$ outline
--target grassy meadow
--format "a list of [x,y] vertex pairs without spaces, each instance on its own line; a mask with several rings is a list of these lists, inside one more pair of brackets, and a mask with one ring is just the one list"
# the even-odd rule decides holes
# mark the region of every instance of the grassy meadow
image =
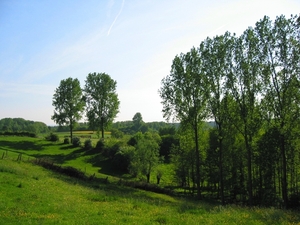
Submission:
[[[231,205],[221,206],[217,203],[202,201],[197,201],[139,190],[123,186],[118,184],[119,177],[125,176],[121,174],[114,174],[109,161],[93,151],[87,152],[79,148],[74,148],[69,145],[64,145],[60,142],[52,143],[41,138],[13,137],[0,136],[0,224],[300,224],[300,216],[299,212],[288,211],[271,208],[250,208]],[[32,163],[32,159],[41,157],[52,159],[55,163],[65,166],[72,166],[80,169],[89,175],[94,174],[99,178],[108,178],[109,183],[99,182],[99,180],[87,181],[80,180],[59,174],[45,169]],[[168,166],[164,166],[160,169],[164,170],[165,176],[162,182],[168,183],[172,175],[168,173]],[[23,159],[19,160],[21,152]]]

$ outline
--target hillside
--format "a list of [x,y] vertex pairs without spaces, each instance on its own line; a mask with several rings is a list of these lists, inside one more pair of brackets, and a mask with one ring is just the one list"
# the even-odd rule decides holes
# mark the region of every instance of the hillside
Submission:
[[[80,153],[79,149],[73,148],[66,148],[58,142],[53,144],[37,138],[21,137],[0,137],[0,184],[0,224],[295,224],[300,222],[299,213],[271,208],[250,208],[234,206],[221,206],[203,201],[192,201],[185,198],[178,198],[126,187],[118,184],[117,180],[113,176],[109,176],[109,182],[104,182],[100,179],[85,181],[73,178],[47,170],[31,163],[34,157],[51,157],[60,161],[60,165],[76,165],[88,174],[96,173],[96,177],[104,177],[108,175],[100,173],[102,168],[96,165],[85,163],[88,156]],[[20,157],[19,152],[23,152],[21,160],[17,161]]]

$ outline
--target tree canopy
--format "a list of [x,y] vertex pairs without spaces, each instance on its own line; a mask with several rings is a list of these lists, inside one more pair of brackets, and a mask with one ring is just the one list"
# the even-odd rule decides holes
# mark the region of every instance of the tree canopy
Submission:
[[45,123],[41,122],[26,120],[22,118],[4,118],[0,120],[0,131],[5,132],[29,132],[37,134],[41,133],[45,133],[49,132],[49,129]]
[[108,74],[104,73],[89,73],[87,77],[85,82],[85,86],[84,90],[86,103],[87,104],[86,115],[91,127],[101,130],[102,138],[104,138],[104,129],[111,124],[118,113],[119,109],[120,102],[117,95],[116,90],[117,82],[111,78]]
[[84,110],[85,102],[84,102],[79,80],[76,77],[75,79],[71,78],[66,79],[61,81],[59,87],[57,87],[53,96],[53,101],[52,105],[55,107],[54,114],[51,118],[60,125],[68,125],[70,130],[70,136],[72,140],[72,132],[78,120],[82,119],[82,114]]

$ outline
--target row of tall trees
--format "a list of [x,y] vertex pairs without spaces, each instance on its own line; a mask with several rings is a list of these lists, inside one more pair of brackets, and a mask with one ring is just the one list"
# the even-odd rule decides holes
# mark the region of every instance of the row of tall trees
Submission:
[[78,79],[68,78],[61,81],[53,96],[53,101],[52,105],[55,107],[54,114],[51,118],[59,125],[65,125],[69,126],[71,140],[73,130],[76,124],[82,117],[85,111],[90,126],[94,129],[101,130],[102,138],[104,138],[104,128],[110,124],[116,116],[119,111],[119,103],[118,96],[116,92],[116,88],[117,82],[112,79],[107,73],[89,73],[86,79],[84,89],[81,88],[80,83]]
[[[189,162],[188,167],[193,174],[192,179],[197,191],[197,196],[201,199],[205,184],[209,185],[217,177],[217,191],[223,204],[229,192],[235,197],[239,194],[248,201],[249,205],[253,205],[256,198],[265,199],[270,202],[281,196],[284,208],[288,206],[289,198],[295,194],[299,194],[300,170],[297,165],[299,161],[300,153],[297,136],[299,131],[300,63],[300,18],[292,15],[289,19],[279,15],[273,22],[267,16],[255,24],[255,28],[249,27],[239,36],[227,32],[223,35],[205,39],[198,48],[193,47],[189,52],[175,56],[173,61],[170,74],[163,79],[159,93],[162,99],[164,118],[180,121],[186,133],[191,133],[193,138],[193,145],[186,134],[181,137],[180,146],[174,153],[175,162],[181,162],[181,168],[186,168],[185,163]],[[210,132],[209,143],[206,148],[201,140],[199,132],[203,132],[202,120],[215,120],[216,128]],[[189,160],[183,161],[187,157],[191,157],[193,163]],[[208,173],[203,170],[211,167]]]

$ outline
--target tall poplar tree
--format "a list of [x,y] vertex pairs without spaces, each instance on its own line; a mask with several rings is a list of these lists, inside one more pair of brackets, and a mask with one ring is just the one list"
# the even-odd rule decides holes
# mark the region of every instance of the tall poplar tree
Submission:
[[170,74],[162,80],[160,92],[160,96],[162,100],[164,117],[168,119],[172,118],[180,122],[186,126],[190,126],[193,131],[195,145],[196,167],[196,178],[197,194],[198,198],[201,198],[200,175],[200,158],[199,135],[199,123],[206,118],[207,95],[208,96],[206,85],[207,81],[203,69],[201,59],[196,48],[192,48],[190,52],[178,55],[174,58]]
[[267,16],[256,24],[256,31],[259,37],[259,41],[260,49],[259,56],[263,66],[262,78],[264,85],[263,95],[267,114],[270,118],[272,125],[276,127],[279,132],[279,146],[281,157],[281,169],[282,177],[281,181],[282,189],[282,196],[284,207],[288,207],[288,157],[292,151],[291,140],[293,128],[299,119],[299,110],[300,92],[299,90],[300,84],[299,80],[300,76],[300,19],[292,15],[290,19],[286,19],[285,16],[279,16],[273,23]]
[[232,51],[233,43],[231,35],[227,32],[225,35],[217,36],[212,39],[208,38],[200,44],[199,52],[203,61],[205,73],[208,78],[206,88],[208,88],[209,97],[208,100],[208,112],[211,118],[215,121],[216,125],[216,129],[217,143],[219,176],[220,192],[222,204],[225,204],[224,193],[223,162],[224,155],[223,150],[223,142],[225,134],[226,125],[225,122],[227,119],[229,113],[223,100],[227,90],[224,86],[224,82],[227,75],[230,69],[229,65],[231,60],[230,53]]
[[259,113],[259,103],[258,98],[261,89],[260,74],[261,70],[259,57],[258,44],[258,40],[253,28],[248,28],[239,38],[235,38],[232,58],[230,66],[231,68],[226,79],[226,86],[236,102],[236,106],[233,113],[235,115],[232,119],[233,123],[244,139],[246,152],[247,164],[247,181],[249,205],[253,205],[252,171],[253,139],[258,130],[261,123],[261,119]]

